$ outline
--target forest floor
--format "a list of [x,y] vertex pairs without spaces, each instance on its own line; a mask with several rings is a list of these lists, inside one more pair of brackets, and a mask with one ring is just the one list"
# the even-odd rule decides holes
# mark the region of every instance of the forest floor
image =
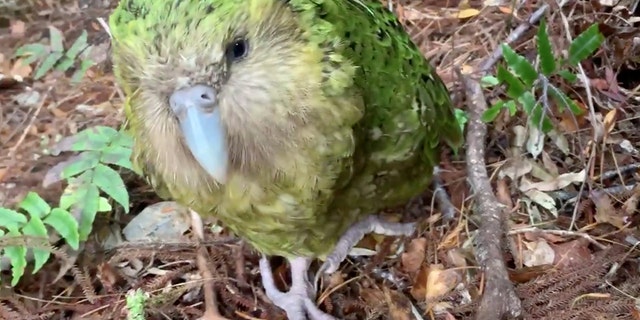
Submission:
[[[526,319],[640,319],[636,299],[640,294],[640,272],[637,261],[638,231],[640,120],[640,6],[637,1],[568,1],[561,7],[554,1],[527,1],[515,8],[512,4],[520,1],[459,1],[426,0],[397,2],[392,6],[409,32],[449,87],[459,108],[472,108],[456,70],[469,79],[479,80],[478,69],[517,26],[527,26],[509,46],[536,64],[537,24],[527,25],[527,21],[543,3],[552,7],[545,15],[552,46],[558,54],[567,55],[571,40],[596,22],[606,38],[599,49],[581,63],[579,80],[570,85],[558,78],[548,79],[574,100],[584,113],[578,116],[553,106],[549,112],[556,129],[542,144],[535,142],[526,114],[502,112],[490,123],[483,148],[492,190],[503,211],[502,224],[507,235],[501,248],[510,280],[522,304],[522,313]],[[117,2],[113,0],[0,0],[0,206],[14,208],[31,190],[56,205],[65,186],[59,183],[44,187],[42,182],[48,171],[71,155],[50,155],[57,140],[98,124],[118,128],[123,120],[122,100],[112,74],[109,37],[99,19],[106,19]],[[464,150],[456,156],[444,151],[442,180],[459,212],[453,222],[444,223],[438,210],[432,209],[430,193],[408,212],[422,217],[420,232],[406,239],[368,236],[359,245],[366,254],[352,258],[324,285],[318,301],[323,310],[346,319],[473,319],[488,280],[480,266],[475,240],[482,222],[467,174]],[[196,262],[196,251],[186,235],[182,244],[156,242],[134,245],[127,242],[124,227],[133,222],[147,229],[159,228],[153,220],[132,220],[145,208],[160,201],[143,182],[128,173],[125,178],[132,204],[130,215],[115,211],[97,219],[92,236],[78,253],[57,242],[65,254],[52,259],[33,276],[28,270],[15,288],[4,284],[0,290],[0,319],[125,319],[125,297],[132,288],[149,292],[149,319],[192,319],[203,315],[202,282]],[[211,270],[216,280],[213,286],[223,315],[231,319],[285,319],[284,314],[264,297],[257,271],[258,255],[218,228],[206,228]],[[86,30],[91,52],[81,58],[95,62],[79,82],[72,81],[78,62],[65,72],[53,70],[36,79],[37,62],[26,65],[14,53],[23,45],[33,43],[51,44],[51,29],[61,31],[66,49]],[[156,214],[177,216],[171,225],[182,233],[190,226],[184,212],[166,202],[155,206]],[[506,96],[503,86],[482,91],[489,106]],[[3,283],[9,283],[11,274],[5,260],[1,261]],[[282,263],[274,270],[280,280],[287,278],[287,266]],[[5,10],[11,5],[28,7],[13,11]]]

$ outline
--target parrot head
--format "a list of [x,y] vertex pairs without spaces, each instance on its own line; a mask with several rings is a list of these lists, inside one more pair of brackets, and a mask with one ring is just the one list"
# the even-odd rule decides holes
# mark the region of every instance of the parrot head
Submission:
[[314,105],[322,103],[323,52],[317,43],[311,41],[288,5],[282,0],[167,0],[159,1],[123,0],[109,20],[113,38],[113,58],[116,76],[127,97],[128,112],[146,134],[145,142],[153,149],[158,150],[157,157],[167,157],[161,163],[172,163],[175,167],[167,170],[179,171],[197,163],[200,169],[190,178],[207,173],[217,184],[224,185],[231,170],[263,169],[272,165],[274,155],[296,150],[297,146],[304,138],[303,129],[314,116]]

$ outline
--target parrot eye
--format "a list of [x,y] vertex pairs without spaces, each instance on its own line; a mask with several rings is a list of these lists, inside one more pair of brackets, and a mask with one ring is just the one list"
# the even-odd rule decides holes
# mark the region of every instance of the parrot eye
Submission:
[[245,57],[247,54],[249,45],[247,40],[242,38],[241,39],[237,39],[232,42],[227,48],[227,57],[233,61],[238,60]]

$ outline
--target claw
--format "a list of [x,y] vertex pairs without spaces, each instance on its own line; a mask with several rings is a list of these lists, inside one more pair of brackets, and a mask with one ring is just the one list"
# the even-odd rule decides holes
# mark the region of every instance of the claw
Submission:
[[449,222],[453,220],[457,211],[454,205],[451,203],[450,198],[446,190],[443,186],[443,184],[439,176],[440,168],[436,166],[433,172],[433,178],[432,182],[434,195],[440,209],[444,221]]
[[344,261],[351,250],[366,234],[373,233],[391,236],[409,236],[415,231],[416,223],[397,223],[384,221],[378,215],[371,215],[351,226],[341,237],[333,250],[327,257],[316,274],[314,283],[317,287],[320,277],[324,274],[330,274],[336,272],[340,265]]
[[289,320],[335,320],[337,319],[320,310],[313,301],[315,297],[315,292],[309,282],[307,274],[311,259],[299,257],[295,258],[289,260],[291,269],[292,284],[290,290],[286,293],[279,291],[275,285],[271,268],[265,255],[259,260],[259,265],[264,289],[267,296],[277,306],[285,311]]

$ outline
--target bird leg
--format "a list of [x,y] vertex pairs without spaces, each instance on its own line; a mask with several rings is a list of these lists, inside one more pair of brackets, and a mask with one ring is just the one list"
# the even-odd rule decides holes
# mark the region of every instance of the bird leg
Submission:
[[[409,236],[415,231],[416,223],[398,223],[385,221],[376,215],[371,215],[364,219],[353,224],[340,238],[333,251],[329,254],[316,275],[314,283],[317,285],[319,279],[322,274],[330,274],[335,272],[339,266],[346,258],[351,249],[368,233],[375,233],[390,236]],[[436,166],[434,169],[433,179],[434,195],[443,214],[444,220],[451,220],[455,215],[456,210],[451,201],[438,176],[440,169]]]
[[318,308],[313,300],[315,297],[315,289],[311,285],[308,278],[308,269],[312,260],[308,258],[300,257],[289,259],[292,283],[289,292],[282,292],[276,287],[272,271],[267,257],[263,255],[259,262],[259,266],[261,274],[263,286],[267,297],[277,306],[284,310],[289,320],[336,320],[335,318],[322,311]]
[[443,220],[446,222],[452,221],[455,216],[456,210],[455,206],[451,203],[449,195],[444,187],[439,175],[441,170],[437,165],[434,169],[432,178],[433,192],[441,212],[442,212]]
[[416,223],[398,223],[385,221],[376,215],[371,215],[366,218],[353,224],[340,238],[332,252],[328,256],[316,275],[316,284],[322,273],[329,274],[334,273],[338,268],[341,262],[344,261],[351,250],[366,234],[373,233],[391,236],[408,236],[412,234],[416,227]]

